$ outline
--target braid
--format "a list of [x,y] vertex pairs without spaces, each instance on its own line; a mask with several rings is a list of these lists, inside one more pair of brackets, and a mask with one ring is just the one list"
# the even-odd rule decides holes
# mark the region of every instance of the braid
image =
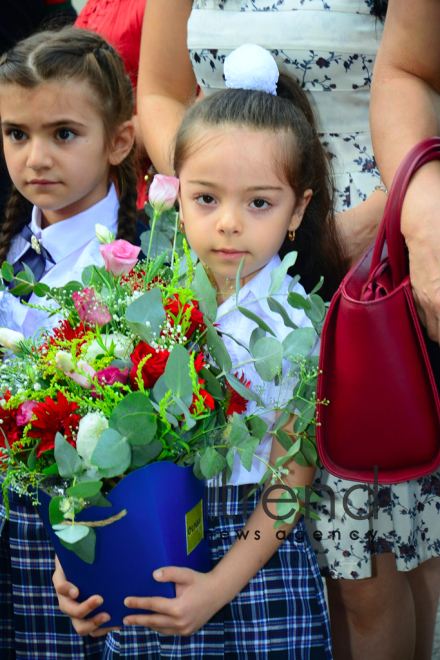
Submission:
[[134,243],[136,239],[137,217],[137,176],[133,159],[134,148],[129,156],[124,159],[124,161],[114,168],[119,194],[118,227],[116,239],[124,239],[130,242]]
[[20,232],[24,220],[31,211],[32,205],[20,193],[14,185],[13,187],[5,211],[5,221],[2,228],[2,232],[0,236],[0,265],[6,260],[11,244],[13,238]]

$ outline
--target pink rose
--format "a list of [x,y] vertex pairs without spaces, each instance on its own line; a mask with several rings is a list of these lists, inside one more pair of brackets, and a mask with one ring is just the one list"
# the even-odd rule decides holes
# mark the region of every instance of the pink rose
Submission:
[[135,246],[128,242],[122,239],[118,239],[111,243],[100,245],[100,250],[105,262],[105,267],[108,272],[117,277],[121,275],[125,275],[129,273],[136,264],[138,260],[138,256],[141,249],[139,246]]
[[[83,360],[78,360],[76,368],[84,373],[84,374],[73,371],[68,372],[64,372],[66,376],[70,377],[71,379],[85,389],[89,389],[93,386],[91,380],[95,376],[96,372],[87,362]],[[86,377],[90,375],[90,379]]]
[[21,404],[17,413],[16,422],[18,426],[26,426],[30,421],[33,415],[33,410],[38,404],[38,402],[31,400],[32,401],[27,401]]
[[96,373],[98,381],[101,386],[112,385],[117,382],[122,383],[124,386],[127,382],[130,369],[127,366],[122,372],[118,367],[110,366],[97,372]]
[[107,307],[100,302],[97,298],[94,289],[87,287],[81,292],[75,292],[71,294],[77,311],[81,321],[90,325],[97,325],[100,327],[111,321],[111,315]]
[[157,215],[172,208],[177,198],[179,190],[179,180],[176,178],[160,174],[156,174],[150,187],[148,195],[149,201]]

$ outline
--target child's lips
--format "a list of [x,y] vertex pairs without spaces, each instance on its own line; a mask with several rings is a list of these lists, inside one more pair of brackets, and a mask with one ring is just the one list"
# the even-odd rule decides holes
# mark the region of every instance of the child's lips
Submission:
[[224,248],[220,249],[214,250],[214,253],[221,258],[227,260],[231,260],[242,259],[247,253],[247,251],[242,251],[231,248]]
[[55,185],[59,183],[58,181],[54,181],[42,179],[35,179],[28,181],[28,184],[38,186],[48,186]]

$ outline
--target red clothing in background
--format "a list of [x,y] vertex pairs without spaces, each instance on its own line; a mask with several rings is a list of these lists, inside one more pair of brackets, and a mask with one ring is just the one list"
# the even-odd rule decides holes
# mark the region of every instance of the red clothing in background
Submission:
[[[74,26],[92,31],[101,35],[116,49],[123,59],[125,68],[130,78],[136,94],[141,36],[143,16],[146,0],[89,0],[78,16]],[[143,208],[146,200],[146,186],[143,177],[147,172],[150,162],[141,163],[143,174],[139,177],[138,188],[138,208]]]

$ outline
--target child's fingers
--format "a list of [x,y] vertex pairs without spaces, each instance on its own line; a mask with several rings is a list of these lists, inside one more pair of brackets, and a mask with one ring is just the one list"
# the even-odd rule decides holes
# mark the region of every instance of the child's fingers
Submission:
[[150,610],[162,614],[167,614],[172,615],[174,612],[175,604],[175,599],[159,597],[129,597],[124,600],[125,606],[132,609],[141,609]]
[[162,582],[173,582],[177,584],[184,584],[188,585],[194,582],[195,576],[195,572],[191,569],[173,566],[168,566],[156,570],[152,573],[155,580]]

